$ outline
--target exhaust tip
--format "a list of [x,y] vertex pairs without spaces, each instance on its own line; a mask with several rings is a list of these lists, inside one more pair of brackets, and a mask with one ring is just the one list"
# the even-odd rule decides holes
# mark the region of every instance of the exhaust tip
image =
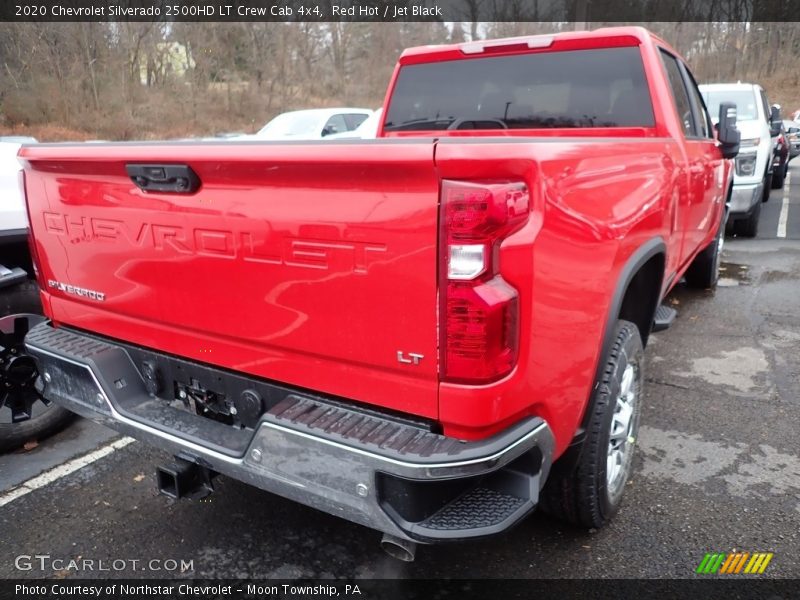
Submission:
[[384,533],[384,535],[380,543],[381,548],[390,556],[398,560],[405,562],[414,562],[416,550],[417,543]]

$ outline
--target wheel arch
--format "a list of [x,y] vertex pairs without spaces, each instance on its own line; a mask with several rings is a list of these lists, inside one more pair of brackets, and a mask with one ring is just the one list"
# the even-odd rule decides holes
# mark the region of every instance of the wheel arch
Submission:
[[[654,237],[643,244],[631,255],[622,268],[616,282],[609,307],[603,332],[602,343],[594,376],[594,384],[585,405],[579,428],[568,448],[553,466],[554,469],[572,469],[577,464],[583,444],[586,427],[593,411],[594,392],[603,366],[603,359],[607,354],[613,341],[615,322],[620,318],[634,322],[639,329],[642,337],[642,345],[646,346],[656,309],[661,299],[666,260],[666,245],[662,237]],[[635,302],[634,297],[643,292],[647,294],[647,302]]]

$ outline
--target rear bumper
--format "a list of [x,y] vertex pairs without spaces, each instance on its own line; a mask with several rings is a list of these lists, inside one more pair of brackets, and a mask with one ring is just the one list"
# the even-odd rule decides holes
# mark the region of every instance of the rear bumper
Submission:
[[554,442],[549,426],[540,418],[530,418],[487,440],[463,442],[432,433],[419,426],[392,417],[259,381],[258,386],[271,386],[277,396],[252,429],[239,429],[187,412],[149,394],[132,355],[124,345],[44,323],[29,331],[25,344],[40,366],[39,386],[46,397],[75,412],[156,447],[200,463],[213,470],[290,499],[395,536],[425,542],[486,536],[508,529],[533,510],[551,465]]

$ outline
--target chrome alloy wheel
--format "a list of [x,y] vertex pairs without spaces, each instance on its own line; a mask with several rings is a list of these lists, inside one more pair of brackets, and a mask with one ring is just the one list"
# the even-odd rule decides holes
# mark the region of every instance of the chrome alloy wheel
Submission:
[[639,365],[628,363],[625,368],[615,406],[610,429],[607,458],[606,481],[609,495],[613,497],[620,493],[627,479],[631,464],[638,427],[639,406],[638,406],[641,387]]

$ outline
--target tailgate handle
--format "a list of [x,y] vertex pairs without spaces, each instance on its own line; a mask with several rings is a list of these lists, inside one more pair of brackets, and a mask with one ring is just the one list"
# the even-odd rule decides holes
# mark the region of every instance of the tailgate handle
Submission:
[[132,181],[143,191],[177,193],[188,194],[196,192],[200,185],[200,179],[188,165],[164,164],[127,164],[126,169]]

